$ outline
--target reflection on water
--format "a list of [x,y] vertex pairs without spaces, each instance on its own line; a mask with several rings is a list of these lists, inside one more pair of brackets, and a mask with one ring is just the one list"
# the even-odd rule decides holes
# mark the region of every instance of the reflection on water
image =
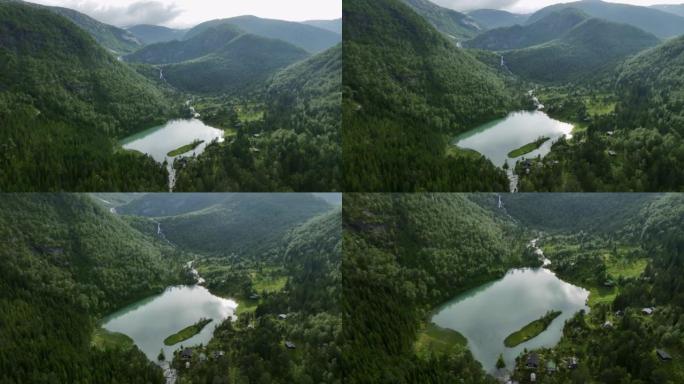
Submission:
[[[481,362],[485,370],[494,373],[498,355],[502,353],[508,369],[514,367],[515,359],[525,348],[553,347],[560,339],[564,322],[582,309],[589,311],[585,303],[589,294],[587,290],[562,281],[552,272],[543,268],[538,269],[515,269],[510,271],[500,280],[486,284],[457,297],[437,310],[432,320],[437,326],[453,329],[464,335],[468,341],[468,346],[477,360]],[[552,322],[548,329],[536,337],[513,348],[504,347],[503,341],[510,334],[544,315],[548,310],[559,310],[563,313]]]

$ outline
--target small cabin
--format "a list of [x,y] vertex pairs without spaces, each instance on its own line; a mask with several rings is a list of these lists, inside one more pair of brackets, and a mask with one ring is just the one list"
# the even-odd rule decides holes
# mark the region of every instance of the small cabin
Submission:
[[290,341],[286,341],[285,344],[286,348],[292,350],[296,349],[296,345],[292,342]]
[[534,372],[530,374],[530,382],[536,382],[536,375]]
[[671,355],[665,351],[661,349],[657,349],[656,352],[656,353],[661,361],[671,361],[672,359]]
[[181,359],[186,360],[188,360],[192,358],[192,349],[188,348],[185,348],[181,353]]
[[535,369],[539,367],[539,355],[536,353],[532,353],[528,355],[526,362],[526,367],[529,369]]
[[613,327],[613,325],[611,321],[606,321],[602,326],[603,329],[612,329]]
[[613,156],[613,157],[617,156],[617,152],[613,151],[614,150],[610,150],[607,152],[609,156]]
[[654,310],[654,308],[650,307],[646,307],[648,308],[643,308],[641,312],[645,315],[649,315],[649,316],[653,314]]
[[205,353],[201,353],[199,356],[199,360],[202,362],[206,361],[207,359],[207,357]]
[[278,317],[279,320],[286,320],[288,317],[288,315],[286,314],[279,314]]
[[256,300],[260,299],[260,295],[256,293],[254,293],[249,296],[250,301],[251,300]]
[[546,365],[546,369],[549,374],[553,374],[553,373],[557,372],[557,366],[556,362],[549,360]]
[[568,361],[567,365],[568,369],[576,369],[578,366],[578,360],[576,357],[572,357],[568,359]]
[[620,317],[624,315],[624,312],[621,310],[619,310],[615,312],[615,316],[616,316]]

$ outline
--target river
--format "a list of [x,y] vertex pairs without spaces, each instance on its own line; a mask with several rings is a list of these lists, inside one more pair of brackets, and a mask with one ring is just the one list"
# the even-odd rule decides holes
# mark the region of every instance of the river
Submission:
[[[468,348],[487,372],[500,376],[505,373],[497,370],[496,363],[498,356],[502,353],[507,369],[512,370],[515,364],[515,358],[524,350],[555,346],[561,338],[564,323],[581,310],[589,311],[586,302],[589,295],[588,291],[559,279],[551,270],[542,267],[512,269],[501,279],[488,283],[459,295],[436,310],[431,321],[441,327],[459,331],[468,341]],[[546,330],[534,338],[512,348],[505,347],[503,341],[510,334],[542,316],[549,310],[559,310],[563,313],[552,322]],[[545,266],[551,263],[542,253],[537,253]],[[530,246],[537,249],[537,240],[530,241]]]
[[[201,154],[210,143],[215,140],[221,142],[225,139],[223,130],[207,126],[200,120],[196,118],[182,119],[170,120],[166,124],[148,129],[126,138],[120,142],[124,149],[138,151],[150,155],[156,161],[160,163],[167,161],[167,169],[169,173],[169,190],[172,191],[175,184],[175,171],[173,167],[173,161],[179,158],[195,156]],[[192,150],[177,156],[168,156],[168,153],[196,140],[200,140],[204,142]]]

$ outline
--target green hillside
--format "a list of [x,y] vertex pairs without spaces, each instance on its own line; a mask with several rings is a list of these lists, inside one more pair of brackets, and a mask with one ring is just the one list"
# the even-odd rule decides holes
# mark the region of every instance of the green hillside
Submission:
[[340,35],[342,34],[342,19],[326,20],[313,20],[305,21],[302,23],[309,25],[330,31],[331,31]]
[[87,196],[67,195],[15,195],[3,195],[0,201],[0,231],[3,239],[9,239],[0,250],[0,310],[3,326],[0,331],[4,346],[0,356],[0,382],[70,382],[74,383],[109,382],[113,376],[130,383],[164,383],[162,372],[135,348],[98,348],[89,346],[96,321],[101,315],[130,302],[160,291],[177,279],[177,262],[171,249],[161,247],[131,228],[123,221],[93,203]]
[[614,71],[621,61],[631,55],[658,44],[658,38],[637,28],[622,24],[613,23],[598,19],[589,19],[577,25],[561,37],[548,43],[520,50],[503,53],[508,67],[512,72],[526,78],[540,82],[553,83],[588,80]]
[[267,38],[281,40],[302,48],[311,53],[317,53],[330,48],[338,44],[341,40],[340,34],[328,30],[305,24],[278,20],[264,19],[253,16],[240,16],[234,18],[215,20],[210,21],[200,24],[188,31],[185,38],[189,39],[202,33],[206,30],[215,26],[228,24],[235,26],[248,33]]
[[466,15],[447,8],[441,7],[428,0],[404,0],[404,2],[416,12],[427,19],[437,30],[443,33],[451,39],[460,40],[472,37],[481,32],[481,27],[472,19]]
[[495,9],[480,9],[467,12],[467,15],[473,19],[481,26],[485,29],[492,29],[512,26],[517,24],[522,26],[530,15],[517,14]]
[[530,16],[527,23],[533,23],[545,17],[551,13],[564,8],[574,8],[583,11],[592,17],[599,18],[618,23],[629,24],[662,38],[668,38],[684,34],[684,17],[679,16],[652,8],[607,2],[596,0],[584,0],[574,2],[552,5],[542,9]]
[[152,44],[172,41],[175,40],[180,40],[184,37],[187,30],[174,29],[155,25],[135,25],[126,29],[135,36],[138,40],[144,44]]
[[586,14],[580,11],[573,9],[564,9],[551,13],[547,16],[533,23],[526,25],[519,25],[491,30],[477,36],[475,38],[464,43],[465,46],[475,48],[497,51],[524,48],[548,42],[562,36],[588,18]]
[[351,383],[415,383],[443,383],[454,382],[475,383],[496,383],[493,378],[485,376],[480,365],[465,347],[459,346],[448,356],[417,356],[414,347],[420,325],[432,308],[459,293],[501,275],[518,261],[520,243],[512,236],[514,229],[506,219],[500,219],[471,201],[465,194],[346,194],[343,219],[344,231],[344,256],[342,266],[343,292],[342,305],[346,321],[343,326],[346,344],[343,356],[347,367],[345,381]]
[[[189,161],[178,173],[176,189],[180,191],[249,191],[266,190],[289,191],[341,191],[340,106],[342,74],[342,49],[341,45],[279,71],[271,80],[263,98],[266,105],[263,121],[243,125],[234,142],[212,145],[198,159]],[[245,132],[253,132],[250,138]],[[250,146],[257,150],[247,151]]]
[[343,4],[345,21],[344,38],[343,109],[343,149],[345,190],[354,191],[481,190],[508,189],[506,175],[483,158],[458,151],[447,153],[447,144],[454,135],[521,106],[521,98],[496,74],[465,51],[458,49],[421,17],[400,1],[394,0],[369,1],[365,0],[350,0]]
[[3,161],[7,164],[0,172],[0,190],[43,191],[66,189],[70,190],[113,191],[124,189],[145,190],[164,190],[166,172],[150,159],[133,153],[115,152],[116,139],[163,121],[172,114],[174,108],[165,95],[146,80],[104,50],[86,33],[68,20],[42,8],[12,2],[0,4],[0,34],[4,37],[0,49],[0,115],[4,122],[0,137],[5,146]]

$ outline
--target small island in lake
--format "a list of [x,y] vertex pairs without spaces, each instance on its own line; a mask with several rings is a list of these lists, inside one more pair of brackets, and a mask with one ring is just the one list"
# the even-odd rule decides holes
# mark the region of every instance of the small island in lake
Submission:
[[194,140],[192,143],[188,144],[167,153],[169,154],[166,154],[170,157],[174,157],[188,152],[197,148],[200,144],[204,143],[204,140]]
[[183,329],[176,333],[167,337],[164,341],[164,345],[171,346],[188,339],[192,337],[201,332],[203,328],[211,322],[212,322],[212,319],[203,318],[196,323]]
[[557,317],[561,315],[562,311],[549,311],[539,319],[533,321],[525,326],[521,329],[509,335],[504,341],[504,345],[509,348],[514,347],[537,336],[546,330],[553,320]]
[[537,149],[543,145],[547,141],[551,139],[547,137],[541,137],[536,140],[523,146],[508,153],[508,158],[516,158],[523,155],[527,154]]

